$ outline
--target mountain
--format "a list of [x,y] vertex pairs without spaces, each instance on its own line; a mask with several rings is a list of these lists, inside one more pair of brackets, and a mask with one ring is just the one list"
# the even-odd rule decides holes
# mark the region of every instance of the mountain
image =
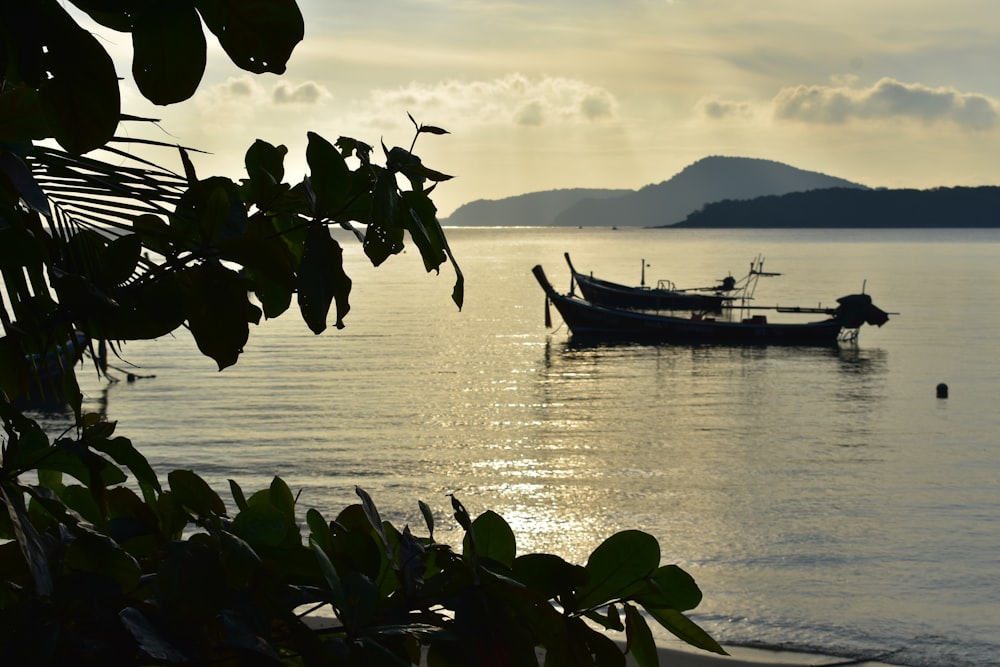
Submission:
[[714,156],[704,158],[687,167],[669,180],[623,196],[600,200],[581,200],[563,211],[552,221],[555,226],[573,225],[580,226],[641,226],[645,227],[671,225],[685,219],[690,213],[699,209],[708,203],[726,200],[747,200],[762,196],[829,188],[853,188],[866,189],[865,186],[815,172],[807,171],[774,161],[751,158]]
[[551,226],[554,218],[563,210],[582,200],[599,200],[603,198],[616,197],[632,191],[628,190],[596,189],[584,189],[580,188],[537,192],[496,200],[476,200],[461,206],[453,212],[451,216],[442,220],[443,224],[453,226]]
[[865,186],[819,173],[802,170],[778,162],[754,158],[710,156],[693,163],[667,181],[634,190],[571,189],[537,192],[499,200],[478,200],[459,207],[443,224],[455,226],[662,226],[677,223],[709,203],[725,200],[744,200],[761,196],[828,188],[865,188]]

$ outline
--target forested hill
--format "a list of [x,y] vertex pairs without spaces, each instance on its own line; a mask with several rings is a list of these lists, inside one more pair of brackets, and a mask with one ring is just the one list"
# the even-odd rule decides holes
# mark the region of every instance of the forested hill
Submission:
[[866,187],[846,180],[764,159],[738,157],[712,156],[696,161],[666,181],[634,190],[578,189],[543,191],[497,200],[477,200],[461,206],[441,222],[450,226],[629,226],[650,227],[678,222],[707,203],[729,199],[742,199],[822,188],[845,187]]
[[836,188],[791,193],[779,196],[764,196],[747,200],[728,200],[707,204],[681,222],[667,227],[706,228],[923,228],[940,227],[969,228],[1000,227],[1000,186],[938,188],[926,190],[904,189],[889,189],[871,190]]
[[571,225],[588,226],[612,225],[623,226],[656,226],[678,222],[707,203],[731,199],[737,200],[827,188],[854,188],[865,189],[865,186],[821,173],[804,170],[770,160],[740,157],[710,156],[693,163],[667,181],[646,187],[626,195],[598,200],[582,200],[559,214],[552,223],[557,226]]
[[562,211],[579,201],[616,197],[632,191],[626,190],[580,188],[535,192],[497,200],[476,200],[461,206],[441,222],[450,226],[550,226],[555,217]]

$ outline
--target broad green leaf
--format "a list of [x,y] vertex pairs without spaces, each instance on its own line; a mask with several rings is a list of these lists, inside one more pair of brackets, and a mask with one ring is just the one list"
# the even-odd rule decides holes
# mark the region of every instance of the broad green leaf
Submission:
[[636,584],[651,574],[659,565],[660,551],[658,543],[655,538],[648,534],[637,530],[630,530],[617,533],[610,537],[597,547],[591,555],[585,568],[588,574],[588,581],[578,592],[576,601],[577,609],[588,609],[623,597],[634,591]]
[[639,667],[658,667],[659,661],[656,646],[650,629],[643,616],[636,608],[629,604],[624,604],[626,620],[626,629],[628,640],[628,650],[632,655]]
[[512,568],[514,578],[547,599],[553,599],[557,597],[565,597],[585,581],[587,576],[586,571],[583,567],[569,563],[560,557],[552,554],[537,553],[520,556],[514,560]]
[[297,275],[298,303],[303,318],[314,334],[322,333],[327,327],[326,321],[331,303],[336,299],[337,316],[336,325],[339,330],[344,327],[343,319],[350,309],[349,298],[352,282],[343,269],[343,251],[339,244],[333,239],[325,226],[318,224],[310,225]]
[[625,667],[627,663],[626,658],[619,645],[606,634],[588,628],[584,635],[584,639],[595,660],[595,664],[599,667]]
[[0,92],[0,141],[9,143],[32,140],[38,140],[50,137],[53,133],[43,112],[41,97],[37,90],[27,87],[19,87]]
[[283,183],[284,175],[283,161],[287,153],[287,148],[282,145],[277,147],[258,138],[246,152],[244,161],[249,178],[246,182],[249,186],[250,194],[246,203],[254,203],[260,210],[271,211],[277,198],[289,190],[290,186]]
[[304,20],[295,0],[195,0],[195,4],[209,29],[215,34],[223,48],[234,64],[245,70],[256,73],[270,72],[278,74],[284,73],[287,61],[296,45],[301,41],[304,35]]
[[347,205],[352,183],[351,173],[344,158],[336,148],[320,135],[309,131],[306,157],[310,170],[310,183],[316,198],[314,215],[318,218],[333,217]]
[[140,235],[142,245],[155,252],[165,255],[171,254],[173,243],[180,240],[179,236],[161,217],[151,214],[142,214],[135,218],[132,224],[133,233]]
[[99,506],[90,490],[85,487],[75,484],[62,487],[57,493],[59,497],[69,509],[79,514],[82,518],[95,526],[100,532],[108,532],[108,523],[106,515]]
[[649,592],[643,591],[635,596],[635,600],[644,607],[665,608],[671,608],[681,611],[691,610],[698,606],[702,599],[702,593],[692,577],[677,565],[664,565],[655,570],[649,580]]
[[434,518],[430,507],[423,501],[418,500],[418,504],[419,508],[429,532],[429,538],[433,543],[434,525]]
[[136,234],[128,234],[117,237],[110,242],[102,256],[103,266],[103,273],[108,284],[113,285],[121,285],[133,277],[140,258],[142,249],[140,236]]
[[145,485],[158,492],[162,490],[158,478],[145,457],[134,447],[129,439],[120,436],[112,439],[98,438],[88,440],[90,446],[109,455],[120,465],[127,467],[135,476],[140,485]]
[[329,525],[320,512],[314,508],[310,508],[306,513],[306,519],[310,532],[309,538],[321,547],[325,551],[330,551],[332,548],[332,537]]
[[313,540],[310,540],[310,546],[317,559],[322,574],[332,595],[332,599],[335,609],[342,610],[348,605],[347,596],[340,577],[335,567],[319,544]]
[[151,659],[170,664],[177,664],[190,662],[189,657],[174,645],[166,635],[141,611],[134,607],[127,607],[118,613],[122,623],[144,653],[148,655]]
[[381,517],[375,504],[368,493],[356,485],[355,489],[356,495],[358,495],[362,502],[362,507],[372,527],[380,539],[385,550],[387,557],[391,557],[391,550],[389,547],[389,541]]
[[708,651],[724,655],[729,655],[709,634],[680,612],[674,609],[656,609],[647,607],[646,611],[662,626],[679,638],[691,645]]
[[[488,510],[476,518],[472,524],[472,532],[477,556],[481,559],[490,559],[508,568],[512,568],[516,555],[516,545],[515,536],[511,528],[503,518],[492,510]],[[470,552],[473,541],[467,534],[463,545],[467,553]]]
[[402,251],[405,227],[404,215],[408,215],[408,211],[404,211],[400,202],[394,173],[387,169],[379,171],[374,188],[371,214],[363,245],[365,252],[374,266],[379,266],[389,257]]
[[291,532],[295,527],[293,522],[292,526],[283,512],[269,502],[254,502],[255,493],[251,498],[247,508],[237,514],[232,523],[232,532],[255,548],[265,547],[276,548],[287,544]]
[[59,144],[69,152],[80,154],[102,146],[112,137],[119,121],[120,111],[120,95],[117,75],[113,61],[95,37],[78,26],[75,22],[56,2],[44,3],[48,36],[44,60],[48,75],[39,88],[40,101],[47,122]]
[[219,532],[220,555],[229,585],[241,588],[251,585],[259,574],[262,562],[260,557],[248,543],[233,533],[224,530]]
[[448,259],[445,250],[445,240],[436,216],[436,208],[430,198],[424,194],[410,191],[402,194],[402,204],[407,207],[409,214],[406,219],[406,228],[410,234],[411,238],[420,251],[427,272],[439,270],[440,265]]
[[0,493],[10,519],[16,541],[33,579],[36,593],[42,596],[52,595],[52,577],[48,564],[45,548],[28,515],[21,488],[13,482],[3,481],[0,484]]
[[201,352],[214,359],[221,370],[236,363],[249,337],[249,322],[259,322],[260,310],[249,302],[246,283],[236,272],[214,261],[187,270],[184,274],[188,326]]
[[157,105],[167,105],[185,100],[192,96],[198,87],[205,69],[207,46],[198,14],[190,4],[181,2],[153,2],[140,5],[135,12],[132,30],[133,57],[132,74],[141,94]]
[[248,506],[247,501],[242,489],[236,481],[229,479],[228,481],[231,494],[238,509],[241,511],[245,510]]
[[183,506],[202,517],[226,515],[225,505],[216,492],[200,477],[191,470],[173,470],[168,475],[168,484],[174,496]]
[[60,471],[94,488],[105,487],[126,481],[127,477],[120,469],[82,444],[66,439],[56,442],[51,450],[34,462],[33,466],[39,469]]
[[82,572],[97,575],[116,584],[123,594],[138,588],[142,572],[137,562],[108,537],[84,531],[69,545],[63,558],[63,569],[70,572]]

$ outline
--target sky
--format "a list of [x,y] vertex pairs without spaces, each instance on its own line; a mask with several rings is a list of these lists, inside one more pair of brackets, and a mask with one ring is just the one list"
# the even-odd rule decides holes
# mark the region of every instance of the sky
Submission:
[[244,151],[258,138],[288,147],[287,178],[297,182],[305,173],[306,132],[315,131],[330,140],[346,135],[376,145],[409,147],[414,129],[408,117],[449,130],[450,135],[420,135],[414,150],[430,168],[456,176],[438,187],[433,197],[443,218],[463,203],[545,190],[580,187],[636,189],[666,180],[697,160],[711,155],[765,158],[880,188],[1000,185],[1000,4],[992,0],[535,0],[365,0],[299,0],[307,31],[283,75],[252,75],[233,66],[210,37],[210,64],[197,94],[189,101],[168,107],[153,107],[129,87],[130,63],[120,34],[107,37],[124,81],[123,111],[160,118],[159,130],[128,131],[209,151],[195,160],[200,174],[242,178]]

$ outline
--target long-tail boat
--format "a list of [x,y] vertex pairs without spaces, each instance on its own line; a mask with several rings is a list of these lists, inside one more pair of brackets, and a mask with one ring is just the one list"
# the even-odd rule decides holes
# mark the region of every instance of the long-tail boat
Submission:
[[683,310],[719,312],[734,298],[726,294],[736,288],[736,280],[730,276],[722,280],[719,285],[712,287],[679,289],[669,280],[658,280],[656,288],[645,285],[645,275],[646,261],[642,259],[642,278],[639,286],[630,286],[598,278],[579,272],[575,268],[567,251],[564,255],[572,276],[570,292],[574,292],[574,285],[578,287],[584,299],[592,303],[614,307],[656,311],[670,311]]
[[[837,307],[808,307],[756,306],[745,303],[727,310],[728,317],[715,317],[706,312],[693,311],[689,316],[668,315],[597,304],[573,295],[560,294],[552,287],[541,266],[535,266],[532,272],[546,294],[546,324],[551,325],[549,304],[554,305],[575,338],[606,340],[626,340],[642,342],[716,345],[777,345],[834,346],[844,340],[856,340],[859,328],[864,324],[881,326],[889,320],[889,314],[874,305],[870,296],[864,293],[845,296],[837,299]],[[780,313],[825,314],[827,319],[805,322],[771,322],[761,310]]]

